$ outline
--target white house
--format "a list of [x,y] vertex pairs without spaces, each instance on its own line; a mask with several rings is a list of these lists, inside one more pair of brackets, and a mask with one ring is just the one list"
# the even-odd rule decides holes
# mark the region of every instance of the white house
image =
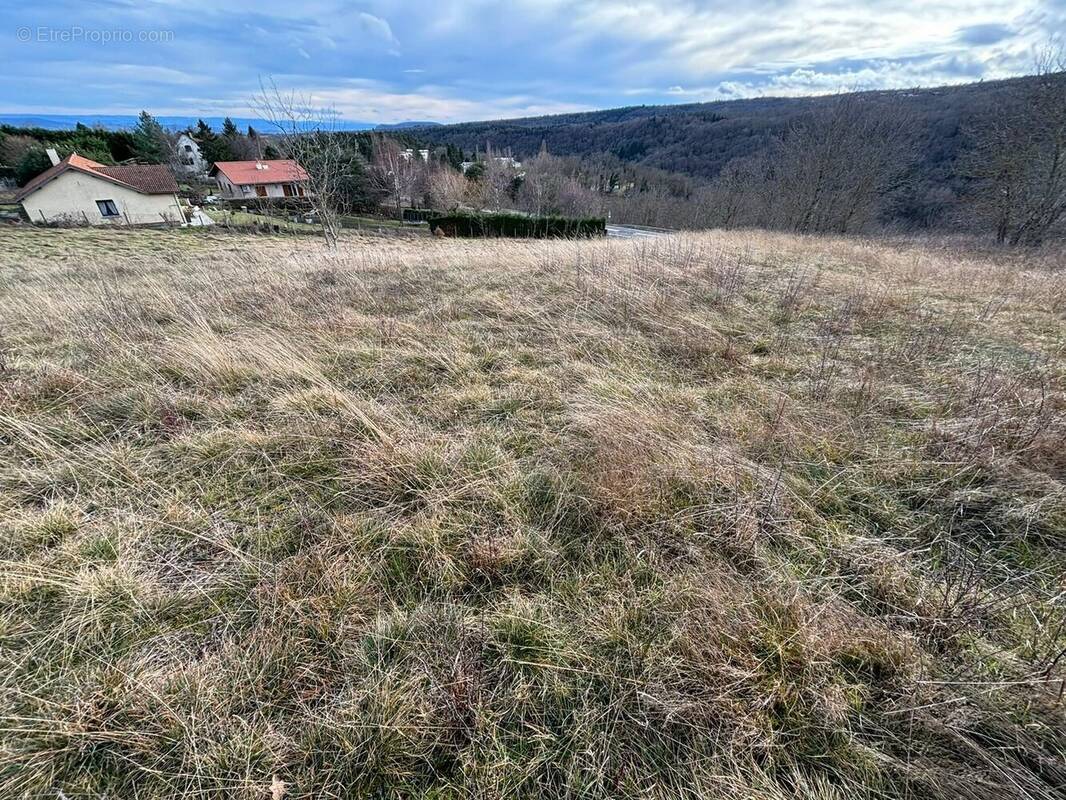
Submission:
[[178,167],[183,173],[191,175],[202,175],[206,173],[208,166],[207,162],[203,157],[198,142],[186,133],[181,133],[175,145]]
[[[521,169],[522,163],[509,156],[492,157],[492,159],[504,167],[516,170]],[[463,161],[460,165],[461,170],[465,175],[471,167],[478,163],[484,163],[480,161]]]
[[61,162],[53,149],[47,152],[54,165],[30,181],[15,196],[32,222],[44,223],[102,225],[109,224],[132,225],[184,223],[184,216],[177,195],[178,188],[172,172],[163,165],[107,166],[72,153]]
[[307,188],[308,178],[306,171],[293,160],[254,160],[248,161],[216,162],[209,174],[216,178],[221,196],[233,199],[304,197],[309,193]]

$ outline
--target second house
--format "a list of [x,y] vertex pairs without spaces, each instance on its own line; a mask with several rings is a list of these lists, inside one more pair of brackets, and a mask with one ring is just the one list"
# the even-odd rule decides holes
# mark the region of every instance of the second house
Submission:
[[308,176],[305,170],[293,160],[253,160],[241,161],[216,162],[209,173],[215,178],[221,195],[230,199],[239,199],[303,197],[308,194]]

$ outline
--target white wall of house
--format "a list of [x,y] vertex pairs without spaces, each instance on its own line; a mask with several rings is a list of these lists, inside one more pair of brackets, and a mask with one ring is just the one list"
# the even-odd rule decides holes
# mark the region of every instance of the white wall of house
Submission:
[[[180,223],[184,221],[176,194],[146,194],[73,170],[67,170],[20,201],[31,221],[38,223],[58,223],[104,225]],[[96,201],[112,200],[120,213],[115,217],[104,217]]]
[[285,183],[233,185],[224,175],[220,174],[216,177],[221,195],[228,198],[253,200],[264,195],[257,194],[257,186],[263,187],[266,192],[265,196],[271,198],[279,198],[289,196],[299,196],[300,189],[294,184],[288,184],[292,187],[289,195],[284,194]]
[[220,171],[216,176],[216,182],[219,190],[219,194],[224,197],[241,197],[239,189],[232,184]]
[[175,148],[177,156],[178,167],[187,174],[204,174],[207,169],[207,162],[202,157],[198,143],[186,134],[181,134],[178,138]]

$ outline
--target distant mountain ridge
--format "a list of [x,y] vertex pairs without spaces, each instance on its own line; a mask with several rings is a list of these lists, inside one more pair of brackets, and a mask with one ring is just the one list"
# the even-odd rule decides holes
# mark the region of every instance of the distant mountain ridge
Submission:
[[[91,114],[67,115],[0,114],[0,125],[27,128],[39,128],[49,130],[72,130],[80,123],[93,127],[100,127],[111,130],[132,129],[137,123],[138,117],[134,115],[97,115]],[[337,120],[336,129],[346,131],[391,130],[434,126],[440,124],[428,121],[414,121],[386,124],[379,124],[363,121]],[[166,128],[173,130],[182,130],[188,127],[194,127],[200,118],[217,130],[221,127],[225,117],[209,116],[156,116],[157,120]],[[259,118],[231,117],[232,121],[241,129],[250,126],[264,133],[270,133],[274,126],[270,121]]]
[[[729,161],[763,151],[777,136],[802,123],[833,100],[828,96],[793,98],[764,97],[681,105],[639,106],[547,116],[453,124],[411,129],[407,132],[429,144],[459,146],[469,153],[487,146],[510,150],[517,156],[531,156],[544,144],[554,155],[584,157],[607,154],[633,164],[705,179],[714,178]],[[964,128],[981,115],[992,113],[1028,77],[935,88],[860,92],[863,100],[884,109],[884,113],[903,113],[913,116],[923,142],[925,164],[936,182],[943,178],[935,172],[956,155]]]
[[375,129],[378,130],[404,130],[416,128],[431,127],[435,127],[442,126],[442,123],[431,121],[408,121],[404,122],[387,124],[378,124]]

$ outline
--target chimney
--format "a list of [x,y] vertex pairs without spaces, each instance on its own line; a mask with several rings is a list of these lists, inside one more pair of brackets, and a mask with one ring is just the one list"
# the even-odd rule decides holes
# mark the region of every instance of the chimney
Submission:
[[56,150],[53,148],[47,148],[46,153],[52,165],[58,165],[61,161]]

